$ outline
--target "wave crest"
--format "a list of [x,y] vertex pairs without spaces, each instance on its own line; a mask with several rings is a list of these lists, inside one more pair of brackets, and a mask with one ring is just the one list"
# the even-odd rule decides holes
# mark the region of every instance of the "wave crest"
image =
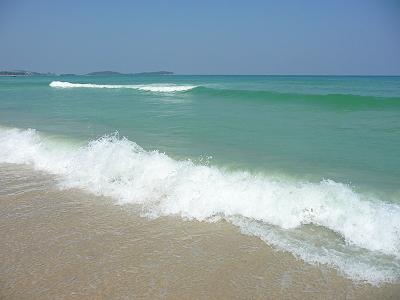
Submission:
[[115,89],[131,89],[144,91],[157,92],[167,93],[178,92],[182,92],[190,90],[195,88],[198,86],[192,85],[184,85],[162,84],[164,85],[159,84],[137,85],[114,85],[104,84],[82,83],[74,83],[59,81],[52,81],[48,86],[55,88],[82,88]]

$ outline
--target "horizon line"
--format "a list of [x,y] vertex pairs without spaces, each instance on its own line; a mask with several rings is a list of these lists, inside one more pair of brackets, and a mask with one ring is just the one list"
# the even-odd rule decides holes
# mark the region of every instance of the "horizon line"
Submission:
[[[297,73],[289,74],[291,73],[279,74],[275,73],[265,74],[251,74],[247,73],[241,74],[228,74],[220,73],[222,74],[194,73],[176,73],[172,71],[164,71],[167,72],[172,72],[172,74],[163,74],[158,76],[305,76],[303,77],[311,76],[340,77],[400,77],[400,73],[398,74],[302,74]],[[90,76],[97,76],[95,75],[89,75],[90,73],[99,72],[113,72],[120,73],[113,76],[122,75],[120,76],[129,75],[141,75],[141,73],[150,73],[165,72],[163,71],[145,71],[125,73],[117,71],[105,70],[107,71],[93,71],[86,73],[74,73],[68,72],[64,73],[46,72],[28,71],[21,69],[16,69],[10,70],[0,69],[0,72],[16,72],[20,71],[34,73],[39,73],[40,75],[35,75],[37,76],[50,76],[54,75],[58,76],[63,75]],[[35,76],[34,74],[30,75],[18,75],[21,76]],[[14,75],[1,75],[4,76],[16,76]],[[150,76],[153,74],[149,74],[146,76]]]

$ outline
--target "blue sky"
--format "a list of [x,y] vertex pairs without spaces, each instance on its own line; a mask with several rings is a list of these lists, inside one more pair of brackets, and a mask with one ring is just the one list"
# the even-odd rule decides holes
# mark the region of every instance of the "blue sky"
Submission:
[[123,72],[135,72],[161,70],[169,70],[181,74],[375,74],[400,75],[400,0],[292,1],[207,1],[114,1],[0,0],[0,69],[23,69],[43,72],[70,73],[82,73],[101,70],[113,70]]

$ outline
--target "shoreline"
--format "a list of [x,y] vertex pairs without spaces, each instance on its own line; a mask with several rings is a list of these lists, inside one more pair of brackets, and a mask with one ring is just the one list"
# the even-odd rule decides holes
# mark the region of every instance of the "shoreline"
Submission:
[[219,299],[250,298],[343,299],[394,299],[400,292],[400,284],[387,284],[377,287],[344,278],[333,269],[322,265],[309,265],[297,259],[289,253],[275,250],[257,238],[240,234],[235,226],[225,222],[210,223],[184,220],[173,217],[161,217],[156,219],[142,218],[135,205],[117,206],[108,198],[95,196],[76,189],[59,190],[53,177],[24,166],[11,164],[0,164],[0,203],[2,216],[0,223],[3,234],[0,241],[4,247],[0,250],[2,279],[1,296],[8,299],[50,299],[66,297],[76,299],[139,297],[183,299],[195,298]]

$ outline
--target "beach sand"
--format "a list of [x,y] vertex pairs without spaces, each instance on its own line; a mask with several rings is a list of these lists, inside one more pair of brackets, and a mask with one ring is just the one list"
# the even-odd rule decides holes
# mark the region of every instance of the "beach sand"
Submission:
[[89,194],[79,190],[60,190],[54,177],[34,171],[26,166],[1,164],[0,172],[0,299],[400,299],[400,284],[389,284],[378,287],[348,280],[331,268],[306,264],[287,253],[273,249],[257,238],[241,234],[237,228],[226,222],[212,223],[182,220],[174,217],[164,217],[153,219],[140,216],[140,208],[131,205],[119,207],[110,199]]

